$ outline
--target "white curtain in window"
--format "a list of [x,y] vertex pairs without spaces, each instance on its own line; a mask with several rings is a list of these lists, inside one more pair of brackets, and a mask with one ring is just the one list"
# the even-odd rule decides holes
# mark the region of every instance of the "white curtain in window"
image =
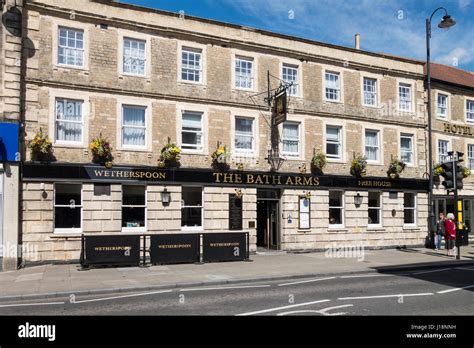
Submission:
[[60,141],[77,142],[82,142],[82,101],[74,101],[63,99],[58,99],[56,102],[56,139]]
[[253,129],[252,131],[253,124],[253,120],[240,118],[236,120],[236,148],[241,149],[245,149],[250,150],[252,149],[253,135]]
[[327,140],[335,141],[338,142],[339,140],[339,135],[340,131],[339,128],[333,127],[328,127],[327,130]]
[[284,124],[283,127],[283,151],[287,153],[298,153],[298,144],[299,138],[298,125],[294,124]]
[[139,108],[123,107],[123,145],[141,146],[145,146],[145,108]]
[[368,160],[377,160],[378,154],[378,133],[376,132],[366,132],[366,156]]
[[334,74],[326,74],[326,87],[328,88],[335,89],[339,89],[339,76]]

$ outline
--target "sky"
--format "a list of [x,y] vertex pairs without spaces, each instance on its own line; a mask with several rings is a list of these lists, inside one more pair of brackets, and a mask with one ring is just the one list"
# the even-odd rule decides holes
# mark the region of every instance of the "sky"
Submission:
[[438,7],[445,7],[450,15],[457,21],[456,25],[448,29],[439,29],[437,25],[445,13],[441,9],[433,16],[432,25],[431,54],[434,61],[474,72],[474,0],[119,0],[123,2],[175,12],[183,11],[188,15],[237,24],[342,46],[354,47],[354,35],[358,32],[361,36],[361,49],[374,52],[389,54],[422,60],[426,60],[426,19]]

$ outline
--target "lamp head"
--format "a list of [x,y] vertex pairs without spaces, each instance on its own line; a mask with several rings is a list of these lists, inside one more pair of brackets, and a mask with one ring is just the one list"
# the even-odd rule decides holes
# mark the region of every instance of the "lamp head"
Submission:
[[450,17],[447,13],[442,19],[440,23],[438,25],[439,28],[449,28],[455,25],[456,23],[456,21]]

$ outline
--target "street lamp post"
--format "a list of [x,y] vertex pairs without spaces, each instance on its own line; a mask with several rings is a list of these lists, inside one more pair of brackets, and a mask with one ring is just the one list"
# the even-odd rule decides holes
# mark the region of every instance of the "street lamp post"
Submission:
[[439,7],[432,13],[430,17],[426,19],[426,37],[427,59],[426,69],[427,77],[427,83],[428,103],[427,107],[428,115],[428,142],[429,176],[429,190],[428,194],[429,214],[429,228],[430,238],[434,242],[431,232],[433,232],[435,224],[435,216],[433,204],[433,185],[434,181],[433,168],[432,145],[432,123],[431,100],[431,82],[430,59],[430,50],[431,28],[431,21],[435,13],[439,10],[444,10],[445,14],[438,26],[440,28],[448,28],[453,26],[457,23],[448,15],[447,10],[443,7]]

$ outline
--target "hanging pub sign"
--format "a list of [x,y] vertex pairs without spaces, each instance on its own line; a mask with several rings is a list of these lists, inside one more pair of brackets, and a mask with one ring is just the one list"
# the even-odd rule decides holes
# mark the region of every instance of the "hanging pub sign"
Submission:
[[162,234],[160,235],[152,235],[150,241],[150,260],[152,264],[165,264],[188,263],[195,263],[200,262],[200,234]]
[[203,261],[206,262],[233,261],[242,261],[248,259],[249,255],[247,239],[247,233],[208,233],[203,235]]
[[287,94],[286,90],[284,90],[276,95],[275,98],[274,108],[273,112],[274,116],[274,125],[278,125],[286,121],[287,117]]
[[230,194],[229,197],[229,230],[242,230],[242,218],[243,220],[242,211],[242,198],[236,198],[238,197],[234,194]]
[[140,235],[109,235],[107,236],[83,236],[81,262],[82,266],[97,265],[126,266],[138,266],[140,263]]

